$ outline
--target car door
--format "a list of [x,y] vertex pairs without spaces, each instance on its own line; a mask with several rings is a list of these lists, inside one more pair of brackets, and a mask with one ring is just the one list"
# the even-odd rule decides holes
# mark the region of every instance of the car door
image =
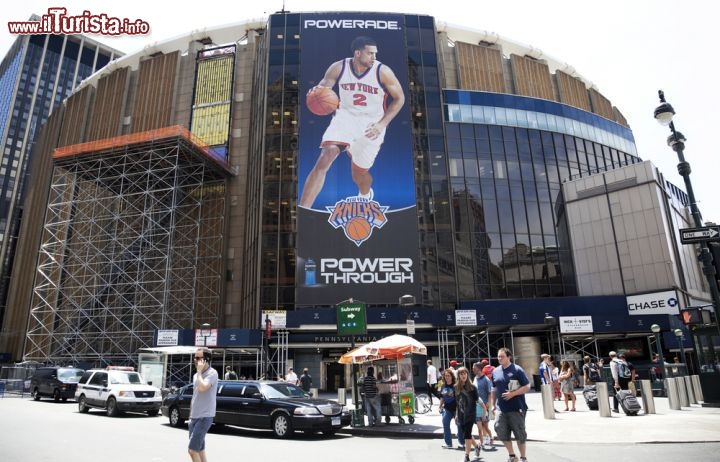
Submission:
[[85,388],[87,401],[91,404],[97,406],[105,406],[105,399],[102,394],[107,394],[108,384],[108,373],[103,371],[97,371],[90,379]]
[[260,390],[258,386],[254,384],[249,384],[244,387],[241,402],[240,418],[243,423],[238,425],[256,428],[269,428],[270,424],[270,419],[269,415],[270,409],[265,399],[261,397]]
[[238,410],[240,406],[240,398],[242,394],[243,384],[224,382],[219,386],[216,404],[216,414],[214,422],[231,425],[240,425],[238,422]]

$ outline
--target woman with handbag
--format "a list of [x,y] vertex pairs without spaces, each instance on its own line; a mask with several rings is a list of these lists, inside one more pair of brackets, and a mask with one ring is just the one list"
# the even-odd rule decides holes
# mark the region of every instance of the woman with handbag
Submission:
[[[574,369],[568,361],[564,360],[561,363],[560,373],[558,377],[560,384],[560,389],[564,396],[565,407],[565,411],[576,411],[576,398],[574,392]],[[572,401],[572,409],[568,409],[568,400]]]

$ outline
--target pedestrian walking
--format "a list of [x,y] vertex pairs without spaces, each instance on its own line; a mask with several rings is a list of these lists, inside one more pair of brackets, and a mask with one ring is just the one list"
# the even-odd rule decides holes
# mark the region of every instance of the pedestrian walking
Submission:
[[216,412],[216,399],[218,379],[217,371],[211,367],[210,362],[213,354],[207,349],[197,349],[194,356],[196,371],[193,378],[193,394],[190,405],[189,436],[188,452],[193,462],[207,462],[205,447],[205,437],[213,422]]
[[[500,411],[495,424],[495,431],[498,439],[502,441],[509,455],[508,462],[526,462],[526,448],[527,434],[525,426],[525,421],[527,406],[524,395],[530,390],[531,386],[526,374],[522,368],[512,362],[512,353],[507,347],[499,348],[497,358],[500,366],[495,369],[492,377],[494,386],[491,399],[494,405]],[[517,444],[520,459],[517,458],[513,448],[511,432],[514,436]]]

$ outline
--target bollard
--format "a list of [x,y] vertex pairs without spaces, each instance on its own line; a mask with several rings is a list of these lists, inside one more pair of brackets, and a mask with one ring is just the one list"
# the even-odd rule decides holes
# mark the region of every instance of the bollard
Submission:
[[655,411],[654,398],[652,392],[652,384],[650,380],[640,380],[641,386],[643,406],[646,414],[654,414],[657,412]]
[[611,414],[609,400],[609,394],[607,384],[606,382],[600,382],[596,384],[598,403],[599,416],[604,417],[611,417]]
[[685,383],[685,387],[687,391],[688,400],[690,405],[694,404],[698,404],[698,403],[695,396],[694,391],[692,384],[692,380],[690,376],[685,376],[683,377],[682,377]]
[[665,388],[667,392],[668,398],[669,408],[673,410],[680,410],[680,402],[676,382],[673,378],[665,378]]
[[555,419],[554,401],[554,397],[553,388],[552,384],[541,384],[541,395],[543,408],[544,418],[547,419]]
[[312,398],[318,398],[318,388],[310,388],[310,394]]
[[687,391],[683,377],[676,377],[675,379],[679,397],[680,407],[689,407],[690,405],[688,397]]
[[347,400],[346,393],[346,389],[344,388],[339,388],[338,391],[338,403],[342,405],[346,405]]
[[704,398],[700,382],[700,378],[699,375],[692,375],[691,378],[694,394],[697,401],[698,402],[704,402]]

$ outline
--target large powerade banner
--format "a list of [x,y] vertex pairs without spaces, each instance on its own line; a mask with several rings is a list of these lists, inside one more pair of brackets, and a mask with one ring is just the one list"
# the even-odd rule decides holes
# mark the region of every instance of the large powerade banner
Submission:
[[[324,12],[323,14],[301,14],[300,94],[302,99],[300,112],[298,168],[298,224],[296,305],[332,305],[350,298],[367,303],[396,304],[402,295],[413,295],[419,300],[419,253],[406,54],[402,15]],[[320,84],[331,87],[339,97],[339,108],[327,115],[318,115],[310,111],[305,101],[306,94]]]

